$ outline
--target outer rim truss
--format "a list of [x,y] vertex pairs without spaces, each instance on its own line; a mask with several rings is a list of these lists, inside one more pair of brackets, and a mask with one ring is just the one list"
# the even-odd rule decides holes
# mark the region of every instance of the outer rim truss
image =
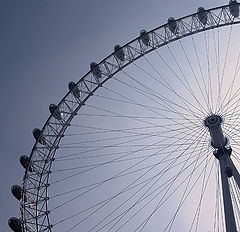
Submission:
[[197,13],[192,14],[175,20],[177,24],[177,29],[173,33],[169,28],[167,23],[150,31],[145,35],[149,35],[149,42],[146,46],[143,42],[140,36],[121,47],[124,55],[124,59],[119,59],[116,52],[111,54],[100,62],[97,66],[99,71],[97,76],[95,71],[90,71],[77,82],[75,88],[78,88],[80,93],[78,97],[72,94],[73,90],[68,92],[63,98],[57,106],[62,114],[62,120],[57,120],[51,114],[41,131],[47,142],[43,145],[37,142],[33,146],[30,156],[31,162],[33,166],[33,171],[31,174],[27,169],[25,173],[22,186],[24,195],[23,199],[27,196],[27,201],[21,200],[21,215],[23,223],[23,228],[24,232],[35,231],[41,232],[46,231],[52,231],[52,227],[50,222],[48,206],[48,196],[49,176],[51,172],[51,166],[59,143],[71,121],[78,111],[95,91],[118,72],[136,60],[158,48],[187,36],[219,27],[240,23],[240,17],[236,17],[232,16],[229,9],[229,5],[226,5],[206,10],[207,16],[207,23],[204,25],[199,19]]

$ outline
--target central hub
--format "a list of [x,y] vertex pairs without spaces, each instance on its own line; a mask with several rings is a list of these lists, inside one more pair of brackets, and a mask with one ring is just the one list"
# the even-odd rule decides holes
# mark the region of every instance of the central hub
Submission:
[[221,129],[222,118],[218,115],[213,114],[213,115],[208,116],[204,121],[204,124],[209,130],[211,138],[211,144],[214,148],[219,149],[223,149],[227,144],[227,139],[223,134],[222,127]]

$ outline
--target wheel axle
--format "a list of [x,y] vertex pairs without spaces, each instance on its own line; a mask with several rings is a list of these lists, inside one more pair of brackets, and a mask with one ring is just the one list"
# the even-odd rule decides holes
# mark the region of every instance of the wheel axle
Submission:
[[227,145],[228,141],[226,137],[223,134],[222,127],[221,129],[222,118],[218,115],[213,114],[213,115],[208,116],[204,121],[205,126],[209,129],[210,134],[211,138],[211,143],[212,147],[216,148],[217,149],[222,149]]

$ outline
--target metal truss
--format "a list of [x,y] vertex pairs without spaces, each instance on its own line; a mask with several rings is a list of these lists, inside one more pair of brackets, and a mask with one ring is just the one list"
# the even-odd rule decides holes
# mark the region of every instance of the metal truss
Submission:
[[88,99],[100,87],[108,80],[121,70],[136,60],[158,48],[172,42],[193,34],[203,31],[238,23],[240,22],[240,18],[232,15],[229,9],[229,5],[223,6],[211,9],[205,11],[207,16],[205,24],[201,22],[197,13],[192,14],[185,17],[174,20],[175,26],[174,30],[170,27],[169,23],[163,25],[146,33],[146,34],[135,39],[123,46],[103,60],[78,81],[75,87],[67,93],[57,106],[61,113],[62,117],[59,121],[52,114],[47,120],[41,131],[41,136],[44,142],[38,141],[34,144],[30,157],[32,168],[32,172],[26,170],[23,181],[22,187],[24,196],[21,201],[21,215],[23,223],[23,232],[37,232],[52,231],[52,227],[49,215],[51,214],[48,208],[48,199],[49,176],[51,173],[51,168],[54,157],[60,141],[63,136],[65,131],[73,118]]

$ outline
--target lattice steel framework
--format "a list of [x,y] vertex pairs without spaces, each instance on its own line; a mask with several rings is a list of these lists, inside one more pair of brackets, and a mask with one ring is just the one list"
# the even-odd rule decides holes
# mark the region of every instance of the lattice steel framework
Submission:
[[234,24],[240,23],[240,18],[232,16],[229,9],[229,5],[225,5],[217,8],[206,10],[207,16],[207,23],[203,24],[199,19],[197,13],[192,14],[175,20],[177,27],[173,33],[169,28],[169,24],[165,24],[148,32],[149,42],[146,46],[141,37],[135,39],[120,48],[124,55],[124,59],[119,59],[116,53],[113,53],[99,63],[95,69],[91,70],[79,80],[75,87],[80,92],[79,97],[73,94],[74,89],[68,92],[58,105],[58,108],[62,115],[62,119],[58,120],[51,115],[46,122],[41,131],[45,141],[44,145],[37,142],[34,145],[30,156],[33,172],[26,171],[23,180],[23,194],[27,197],[22,197],[21,204],[21,215],[23,223],[23,230],[26,232],[35,232],[52,231],[48,207],[48,197],[49,177],[51,173],[51,166],[60,141],[63,136],[65,131],[73,118],[93,93],[107,81],[113,77],[118,72],[136,60],[158,48],[187,36],[203,31]]

